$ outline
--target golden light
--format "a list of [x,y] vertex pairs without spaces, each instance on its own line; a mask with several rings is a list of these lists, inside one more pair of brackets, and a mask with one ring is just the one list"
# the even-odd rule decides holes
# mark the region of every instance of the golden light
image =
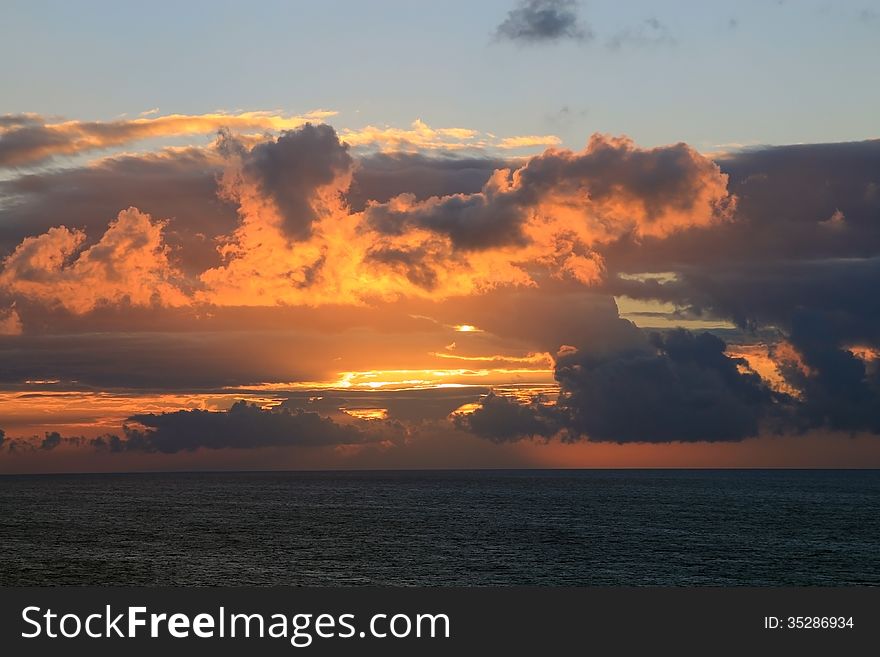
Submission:
[[455,331],[460,332],[482,332],[482,330],[473,325],[467,324],[460,324],[453,327]]
[[340,408],[341,411],[350,416],[363,420],[385,420],[388,416],[388,410],[385,408]]

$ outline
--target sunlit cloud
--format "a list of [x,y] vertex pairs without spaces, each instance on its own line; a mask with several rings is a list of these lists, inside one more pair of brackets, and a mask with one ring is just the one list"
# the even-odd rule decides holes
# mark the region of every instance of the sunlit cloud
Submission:
[[0,336],[4,335],[8,336],[21,335],[23,328],[22,323],[19,315],[13,306],[5,310],[0,310]]
[[522,356],[490,355],[477,355],[469,356],[457,353],[439,352],[431,352],[431,355],[440,358],[455,360],[478,362],[502,363],[522,363],[540,365],[546,365],[548,370],[552,367],[553,361],[552,356],[548,353],[539,353]]
[[0,167],[26,166],[40,163],[57,156],[69,156],[116,147],[151,138],[210,134],[222,129],[239,131],[256,130],[287,130],[296,128],[308,122],[320,122],[337,113],[329,110],[315,110],[303,115],[287,115],[265,111],[233,113],[212,113],[196,115],[179,114],[112,121],[72,121],[52,122],[37,115],[6,115],[6,122],[0,122]]
[[[161,238],[164,224],[133,208],[121,212],[96,244],[86,247],[86,236],[83,231],[57,227],[39,236],[27,238],[4,260],[0,278],[0,289],[53,306],[62,306],[76,313],[87,312],[102,304],[127,303],[133,305],[173,306],[186,305],[191,301],[174,280],[180,276],[169,260],[169,250]],[[18,315],[10,314],[5,321],[14,328]]]
[[527,135],[502,138],[472,129],[459,127],[439,128],[432,127],[418,118],[407,128],[367,126],[356,129],[347,128],[340,130],[340,138],[354,148],[374,149],[385,152],[454,151],[474,150],[478,151],[495,149],[508,150],[542,148],[559,145],[561,141],[556,135]]

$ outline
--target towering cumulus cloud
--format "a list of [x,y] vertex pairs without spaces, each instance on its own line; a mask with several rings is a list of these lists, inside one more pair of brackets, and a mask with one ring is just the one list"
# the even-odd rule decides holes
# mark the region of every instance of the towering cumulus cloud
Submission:
[[726,179],[716,165],[683,144],[649,150],[638,149],[629,139],[594,135],[583,152],[550,150],[514,170],[498,170],[479,193],[467,195],[458,194],[415,202],[409,197],[398,197],[398,203],[368,207],[367,218],[378,231],[387,234],[398,234],[409,228],[424,228],[448,236],[455,247],[464,250],[533,242],[538,239],[537,232],[570,232],[587,244],[610,241],[624,234],[663,236],[683,228],[709,224],[729,214],[731,201],[726,189]]
[[413,251],[431,253],[430,244],[441,236],[448,261],[495,249],[509,254],[509,264],[526,261],[549,266],[551,276],[569,276],[587,284],[600,280],[602,265],[601,246],[624,235],[661,237],[686,228],[711,225],[729,217],[734,204],[726,189],[726,178],[716,165],[683,144],[648,150],[639,149],[628,139],[595,135],[581,153],[551,149],[515,169],[497,169],[478,193],[436,196],[421,200],[410,194],[402,194],[387,202],[369,205],[364,212],[368,228],[396,244],[396,251],[382,251],[385,263],[396,253],[402,265]]
[[303,239],[310,236],[312,223],[318,218],[318,212],[314,206],[318,192],[323,188],[335,184],[340,188],[347,187],[348,175],[353,162],[346,145],[342,144],[331,126],[306,124],[302,129],[282,134],[278,139],[258,144],[248,151],[241,152],[243,177],[257,184],[260,193],[274,202],[280,216],[282,230],[292,238]]
[[102,304],[163,305],[173,306],[187,303],[187,297],[175,283],[178,274],[169,261],[167,248],[162,241],[163,224],[132,208],[120,212],[97,243],[84,249],[86,234],[80,230],[72,230],[62,226],[54,228],[39,236],[26,238],[4,261],[0,279],[0,285],[13,295],[19,295],[51,305],[59,305],[77,313],[89,311]]
[[[594,285],[603,277],[603,246],[624,235],[662,237],[692,227],[709,226],[728,218],[734,205],[719,167],[683,144],[647,150],[637,148],[629,139],[595,135],[582,152],[552,149],[517,166],[494,169],[477,192],[420,197],[406,191],[385,201],[367,200],[363,212],[351,210],[346,201],[354,173],[354,159],[330,126],[310,124],[254,144],[225,132],[217,143],[217,157],[200,162],[223,170],[219,198],[238,207],[239,223],[229,234],[214,233],[217,264],[192,276],[195,263],[181,260],[185,256],[211,262],[204,255],[208,237],[169,220],[155,221],[133,208],[122,213],[88,249],[84,231],[55,226],[39,237],[26,237],[6,260],[0,284],[14,295],[60,304],[77,313],[105,303],[184,305],[189,301],[228,305],[357,303],[413,296],[438,298],[484,291],[500,285],[535,286],[542,275]],[[173,263],[164,231],[177,240],[182,249]]]

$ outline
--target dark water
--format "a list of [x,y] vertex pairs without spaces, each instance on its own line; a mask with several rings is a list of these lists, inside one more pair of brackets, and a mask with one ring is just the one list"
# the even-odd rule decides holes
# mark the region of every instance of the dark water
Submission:
[[457,472],[418,472],[155,474],[0,477],[0,584],[361,585],[839,585],[880,584],[880,471],[461,471]]

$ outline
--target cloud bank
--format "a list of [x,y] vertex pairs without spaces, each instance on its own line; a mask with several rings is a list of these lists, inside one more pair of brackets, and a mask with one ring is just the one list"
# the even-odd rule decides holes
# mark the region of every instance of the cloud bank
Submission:
[[[458,402],[391,399],[353,412],[401,420],[406,428],[374,423],[370,432],[336,407],[322,416],[282,402],[284,413],[237,405],[228,411],[132,412],[129,432],[103,433],[106,451],[170,454],[197,449],[359,444],[418,430],[420,417],[504,444],[525,440],[610,443],[733,442],[767,434],[808,432],[880,433],[880,309],[874,291],[880,278],[880,141],[754,149],[711,159],[683,143],[643,149],[625,136],[592,135],[581,151],[551,147],[529,158],[459,149],[441,150],[445,142],[466,143],[473,135],[421,125],[404,132],[338,132],[328,124],[307,122],[258,137],[224,125],[211,145],[115,156],[61,170],[32,171],[0,181],[0,334],[1,380],[6,387],[221,391],[315,385],[428,385],[425,380],[492,383]],[[620,314],[617,303],[647,303],[643,315],[667,322],[662,330],[639,328]],[[4,116],[1,135],[46,122],[38,116]],[[68,443],[41,429],[35,450],[57,453]],[[732,326],[706,333],[672,328],[683,319]],[[396,152],[369,145],[417,143],[427,150]],[[261,439],[245,433],[243,426],[260,427]]]

